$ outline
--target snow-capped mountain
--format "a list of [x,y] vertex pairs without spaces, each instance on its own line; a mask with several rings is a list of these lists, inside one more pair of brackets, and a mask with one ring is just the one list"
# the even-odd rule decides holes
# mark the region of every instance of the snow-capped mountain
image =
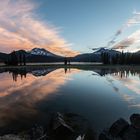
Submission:
[[100,49],[96,49],[93,53],[87,53],[78,55],[73,58],[75,62],[76,61],[82,61],[80,62],[84,61],[82,62],[92,61],[95,60],[93,61],[100,62],[101,60],[101,54],[103,53],[107,53],[111,56],[115,56],[116,54],[120,54],[120,52],[112,49],[104,48],[98,48]]
[[49,68],[51,69],[47,69],[35,70],[31,72],[34,76],[39,77],[40,76],[44,76],[53,71],[55,69]]
[[33,55],[47,56],[58,56],[42,48],[35,48],[33,49],[29,52],[29,53]]
[[112,49],[104,48],[99,48],[98,50],[94,52],[94,54],[99,55],[101,55],[103,53],[107,53],[113,56],[114,55],[121,53],[120,52]]

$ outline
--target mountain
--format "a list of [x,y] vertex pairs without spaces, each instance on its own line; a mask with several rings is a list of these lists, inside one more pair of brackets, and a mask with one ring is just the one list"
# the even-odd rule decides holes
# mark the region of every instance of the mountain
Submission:
[[118,54],[120,54],[120,52],[113,49],[102,48],[98,49],[98,50],[94,52],[94,54],[101,55],[103,53],[107,53],[112,56]]
[[45,49],[41,48],[36,48],[32,49],[32,50],[27,52],[26,57],[27,62],[32,62],[36,63],[37,62],[41,62],[39,63],[43,62],[45,63],[46,62],[59,62],[64,60],[65,59],[61,56],[55,54]]
[[96,52],[90,53],[80,54],[74,57],[73,60],[73,61],[86,62],[100,62],[101,60],[101,54],[103,53],[107,53],[111,56],[115,56],[116,54],[120,54],[120,52],[112,49],[102,48],[100,48],[95,51]]
[[[20,56],[20,54],[24,54],[26,58],[26,61],[29,62],[39,63],[44,62],[59,62],[64,60],[64,57],[54,54],[44,49],[40,48],[35,48],[30,51],[20,50],[14,52],[16,53],[19,58]],[[0,53],[0,62],[4,62],[7,61],[8,57],[9,55],[10,57],[10,54],[2,53]]]
[[49,62],[61,62],[65,59],[63,57],[59,57],[49,56],[35,55],[28,55],[26,58],[26,62],[35,63],[40,63],[44,62],[42,63]]
[[[64,57],[57,55],[49,51],[42,48],[35,48],[30,51],[26,52],[25,50],[21,50],[17,51],[16,52],[17,55],[22,54],[24,54],[26,57],[26,61],[29,62],[33,63],[50,62],[60,62],[64,61]],[[71,61],[80,62],[101,62],[101,54],[103,53],[107,53],[111,56],[113,56],[117,54],[120,54],[120,52],[112,49],[102,48],[100,48],[98,49],[92,53],[88,53],[80,54],[76,56],[71,58]],[[7,60],[9,54],[0,53],[0,62],[3,62]]]
[[28,52],[33,55],[46,56],[59,57],[59,56],[52,53],[42,48],[35,48],[30,51]]
[[49,68],[45,69],[40,69],[31,71],[32,75],[37,76],[35,77],[44,76],[55,70],[54,68]]
[[[17,56],[21,55],[19,54],[24,54],[26,57],[26,61],[31,63],[52,62],[62,62],[64,61],[64,57],[57,55],[49,51],[42,48],[35,48],[30,51],[20,50],[16,51]],[[100,49],[95,49],[97,50],[91,53],[88,53],[80,54],[74,57],[71,57],[71,61],[76,62],[99,62],[103,61],[101,59],[101,54],[104,53],[108,53],[111,57],[117,55],[115,54],[120,54],[121,52],[111,49],[105,48],[98,48]],[[1,53],[0,54],[0,62],[4,62],[9,58],[7,57],[11,54]],[[140,54],[140,51],[137,51],[139,52],[135,52],[138,54]]]
[[72,61],[77,62],[87,62],[98,61],[99,60],[98,55],[96,55],[92,53],[86,53],[84,54],[80,54],[72,58]]

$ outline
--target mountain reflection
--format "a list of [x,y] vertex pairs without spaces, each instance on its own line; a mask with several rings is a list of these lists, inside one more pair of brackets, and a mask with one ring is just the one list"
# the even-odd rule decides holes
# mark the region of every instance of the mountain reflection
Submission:
[[[0,75],[1,80],[2,78],[2,82],[0,86],[0,127],[2,127],[8,125],[9,123],[17,121],[18,124],[19,120],[21,123],[25,119],[29,118],[33,118],[38,115],[38,111],[36,105],[42,100],[47,100],[47,97],[50,96],[58,91],[60,86],[64,85],[70,78],[69,78],[71,74],[77,73],[80,70],[73,69],[70,71],[65,75],[64,69],[56,69],[52,68],[48,69],[38,69],[40,70],[33,68],[34,69],[29,69],[25,68],[27,69],[12,69],[4,70],[7,72],[3,73],[3,71]],[[13,82],[13,80],[15,81],[17,82]],[[10,114],[10,116],[8,115],[6,114]],[[12,74],[12,79],[11,77]]]
[[17,81],[17,77],[18,79],[20,77],[22,81],[23,76],[25,79],[27,74],[31,74],[37,77],[42,76],[44,76],[57,69],[55,68],[49,68],[39,67],[41,68],[35,67],[25,67],[23,68],[9,68],[1,69],[0,73],[5,72],[9,72],[9,74],[12,74],[13,81]]
[[[18,80],[16,79],[20,77],[20,79],[26,78],[27,74],[31,74],[35,76],[35,77],[44,76],[45,76],[51,72],[59,68],[51,67],[48,68],[44,67],[25,67],[23,68],[6,68],[0,69],[0,73],[8,72],[8,73],[12,75],[13,81],[17,81]],[[140,78],[140,69],[131,68],[129,69],[111,68],[113,69],[109,68],[95,68],[83,69],[78,67],[74,69],[85,70],[89,70],[94,72],[93,75],[105,76],[111,74],[109,75],[114,75],[121,78],[126,78],[132,76],[136,76]],[[64,70],[65,75],[67,72],[70,73],[71,69],[70,67],[65,67]]]
[[[52,72],[58,68],[49,68],[41,67],[43,68],[39,67],[31,67],[33,68],[29,67],[25,67],[23,68],[10,68],[0,69],[0,73],[8,72],[8,73],[12,75],[13,82],[14,81],[16,82],[18,79],[19,77],[22,81],[23,78],[26,78],[27,74],[31,74],[36,77],[45,76],[51,72]],[[71,72],[70,68],[65,67],[64,69],[64,73],[66,74]]]

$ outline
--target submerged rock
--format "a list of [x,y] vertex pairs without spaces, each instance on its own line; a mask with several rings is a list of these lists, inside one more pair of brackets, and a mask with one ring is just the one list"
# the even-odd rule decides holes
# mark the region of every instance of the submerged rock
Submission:
[[46,140],[47,136],[47,133],[43,127],[39,126],[38,127],[37,125],[33,128],[27,133],[31,140],[33,139],[34,140],[44,140],[45,139]]
[[97,134],[90,126],[87,120],[82,117],[82,116],[75,114],[70,113],[64,114],[62,114],[58,112],[59,113],[57,113],[51,117],[50,123],[49,127],[44,129],[43,127],[37,125],[29,131],[23,132],[17,135],[13,135],[11,134],[3,136],[0,137],[0,140],[140,140],[140,114],[135,114],[131,115],[130,120],[131,124],[129,124],[126,120],[122,119],[120,119],[113,123],[111,127],[109,129],[105,130],[102,131],[99,135],[98,139],[96,138]]
[[53,127],[52,129],[55,130],[62,128],[65,130],[67,130],[71,132],[74,132],[73,128],[69,125],[67,123],[64,119],[64,116],[58,112],[56,117],[54,119],[53,124],[52,128]]
[[130,121],[132,126],[137,129],[140,129],[140,114],[132,114],[130,117]]
[[126,120],[122,119],[120,119],[113,123],[108,132],[108,129],[107,131],[103,131],[99,136],[99,140],[140,140],[140,114],[133,114],[132,116],[131,114],[130,120],[131,124],[129,124]]
[[100,140],[110,140],[110,138],[108,134],[108,132],[104,131],[101,133],[100,132],[99,139]]
[[25,138],[21,138],[20,136],[10,134],[8,135],[2,136],[1,135],[0,140],[27,140]]
[[102,131],[104,132],[100,133],[98,140],[123,140],[119,137],[112,137],[109,133],[109,131],[105,130],[107,131]]
[[123,140],[140,140],[140,139],[138,139],[137,133],[135,129],[133,127],[129,126],[129,128],[124,132],[123,137],[122,135]]
[[88,121],[81,116],[76,114],[70,113],[65,114],[57,113],[58,114],[54,115],[53,119],[51,121],[51,137],[53,137],[53,140],[95,140],[95,133],[89,126],[89,125]]
[[118,137],[123,134],[124,131],[129,127],[129,123],[125,120],[121,118],[121,119],[118,120],[114,123],[113,124],[110,128],[109,131],[110,135],[114,137]]
[[81,135],[77,137],[76,140],[84,140],[85,136],[86,135],[81,136]]
[[60,113],[59,112],[57,113],[53,116],[52,117],[50,128],[50,130],[48,130],[52,133],[50,133],[50,137],[54,138],[53,139],[53,140],[57,139],[59,140],[63,140],[68,139],[68,140],[74,137],[74,131],[72,127],[65,121],[64,116]]

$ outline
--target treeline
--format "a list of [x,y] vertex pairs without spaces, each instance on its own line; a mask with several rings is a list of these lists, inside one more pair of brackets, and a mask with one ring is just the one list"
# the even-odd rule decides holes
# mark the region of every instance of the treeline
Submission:
[[102,53],[101,55],[101,59],[104,65],[105,64],[115,64],[113,65],[118,64],[122,65],[129,64],[140,64],[140,53],[128,53],[120,52],[122,53],[118,53],[115,55],[111,55],[108,53]]
[[21,65],[26,65],[26,58],[25,54],[20,52],[18,53],[17,54],[14,50],[13,52],[9,54],[7,60],[5,62],[6,65],[11,65],[15,66],[19,65],[23,66]]

